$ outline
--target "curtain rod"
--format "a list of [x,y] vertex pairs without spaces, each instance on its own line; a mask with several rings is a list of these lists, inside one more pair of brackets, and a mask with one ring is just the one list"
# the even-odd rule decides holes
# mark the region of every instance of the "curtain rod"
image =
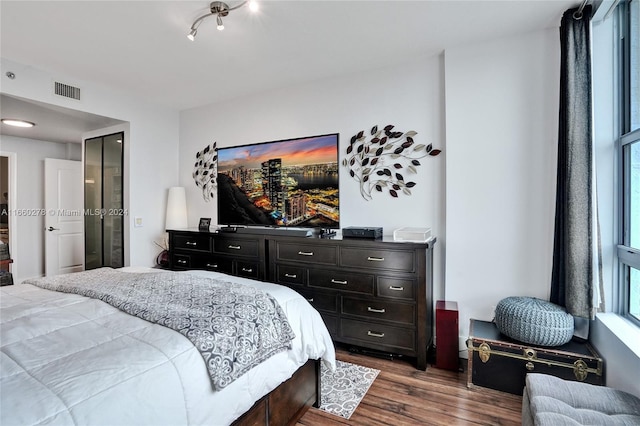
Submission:
[[583,0],[582,4],[579,7],[577,11],[573,13],[573,18],[577,20],[582,19],[583,15],[583,10],[588,3],[589,0]]

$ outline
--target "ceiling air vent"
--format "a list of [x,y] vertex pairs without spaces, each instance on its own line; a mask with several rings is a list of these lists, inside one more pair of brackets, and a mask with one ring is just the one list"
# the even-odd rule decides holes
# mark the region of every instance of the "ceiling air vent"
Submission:
[[61,96],[78,100],[80,100],[80,88],[72,86],[62,83],[56,81],[54,84],[54,90],[55,94]]

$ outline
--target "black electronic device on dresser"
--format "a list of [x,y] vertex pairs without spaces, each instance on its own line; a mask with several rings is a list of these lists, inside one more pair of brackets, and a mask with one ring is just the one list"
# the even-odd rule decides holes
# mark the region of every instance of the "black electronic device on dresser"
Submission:
[[358,238],[375,239],[379,239],[383,237],[383,227],[347,227],[342,229],[342,234],[344,238]]
[[416,358],[416,367],[423,370],[427,367],[427,349],[432,340],[433,318],[433,250],[435,238],[423,243],[409,243],[383,239],[351,239],[222,233],[206,233],[194,231],[169,231],[171,269],[206,269],[278,283],[298,291],[320,312],[334,341],[383,352]]

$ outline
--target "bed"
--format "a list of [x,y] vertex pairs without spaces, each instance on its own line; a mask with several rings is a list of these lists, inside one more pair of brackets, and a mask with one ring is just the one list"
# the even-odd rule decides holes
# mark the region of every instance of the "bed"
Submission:
[[48,290],[27,283],[0,288],[0,425],[66,424],[89,425],[205,425],[250,424],[272,416],[271,424],[285,423],[300,416],[306,405],[319,403],[319,365],[321,361],[329,368],[335,369],[335,351],[329,334],[319,314],[296,292],[282,286],[206,271],[164,272],[147,268],[123,268],[115,272],[129,277],[150,274],[188,274],[192,277],[210,278],[260,289],[277,300],[295,335],[288,349],[276,353],[217,390],[212,384],[212,379],[201,353],[187,337],[171,329],[128,314],[100,300],[77,294]]

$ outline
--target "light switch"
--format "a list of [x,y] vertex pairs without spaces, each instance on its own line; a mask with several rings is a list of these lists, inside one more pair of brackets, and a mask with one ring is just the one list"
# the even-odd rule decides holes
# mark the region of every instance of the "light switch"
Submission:
[[143,219],[140,217],[135,217],[134,220],[134,227],[142,227],[143,225]]

